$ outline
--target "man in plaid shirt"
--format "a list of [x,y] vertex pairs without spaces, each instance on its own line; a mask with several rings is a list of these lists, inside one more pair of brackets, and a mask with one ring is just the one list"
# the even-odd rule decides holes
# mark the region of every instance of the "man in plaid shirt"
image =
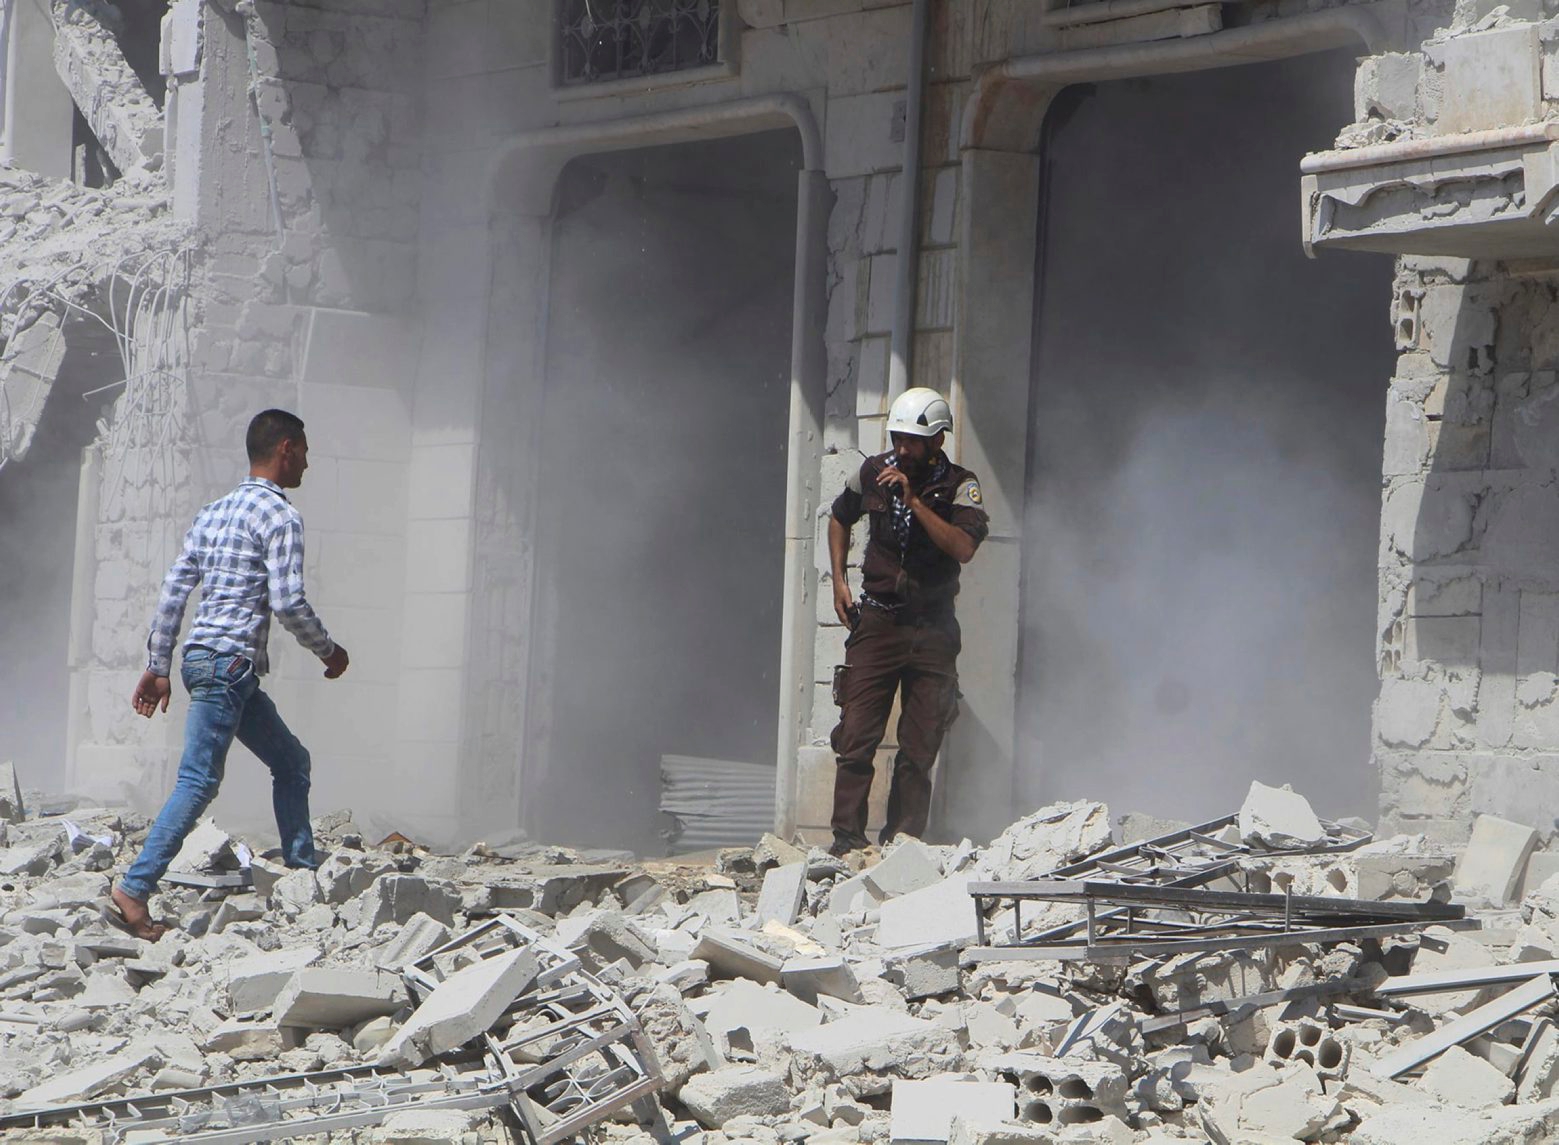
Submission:
[[182,656],[181,675],[192,698],[176,785],[151,830],[142,851],[111,895],[110,918],[141,938],[156,940],[167,928],[152,920],[146,903],[196,821],[218,792],[229,747],[236,737],[268,767],[273,777],[273,803],[285,864],[290,867],[316,867],[308,804],[310,757],[258,684],[268,669],[267,642],[271,614],[323,663],[325,678],[336,679],[348,668],[347,650],[332,640],[303,593],[303,520],[282,491],[300,486],[309,451],[302,421],[291,413],[271,408],[253,417],[245,438],[251,473],[233,492],[200,510],[164,583],[148,642],[148,665],[131,698],[136,713],[148,718],[169,705],[172,656],[188,598],[198,584],[203,592]]

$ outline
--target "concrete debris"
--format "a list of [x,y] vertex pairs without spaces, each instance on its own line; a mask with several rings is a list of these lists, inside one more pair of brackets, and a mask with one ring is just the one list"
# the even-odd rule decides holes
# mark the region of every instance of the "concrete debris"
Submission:
[[893,1143],[948,1142],[955,1119],[962,1119],[973,1122],[1000,1122],[1012,1119],[1015,1105],[1014,1088],[1010,1083],[981,1081],[955,1077],[894,1082],[892,1089],[890,1138]]
[[535,980],[538,964],[535,955],[519,948],[495,958],[471,963],[443,980],[380,1051],[379,1062],[394,1065],[419,1065],[428,1058],[451,1051],[487,1030],[504,1010]]
[[749,1066],[728,1066],[693,1078],[680,1090],[679,1099],[700,1123],[710,1129],[720,1129],[735,1118],[776,1116],[787,1112],[790,1107],[790,1096],[784,1080],[780,1075]]
[[1537,842],[1538,834],[1533,828],[1490,815],[1480,815],[1475,820],[1469,842],[1456,868],[1452,891],[1458,900],[1500,908],[1510,902],[1524,873],[1527,862]]
[[1305,798],[1288,787],[1274,788],[1254,780],[1239,813],[1239,833],[1243,842],[1274,848],[1283,848],[1316,844],[1326,839],[1325,829]]
[[0,764],[0,821],[7,823],[21,823],[25,816],[25,810],[20,783],[14,763],[8,761]]
[[[339,1121],[297,1123],[297,1137],[355,1125],[367,1140],[452,1140],[486,1133],[508,1093],[482,1089],[492,1068],[526,1079],[512,1108],[542,1145],[574,1135],[652,1094],[674,1140],[872,1143],[1106,1143],[1388,1140],[1429,1113],[1447,1119],[1454,1141],[1462,1118],[1484,1117],[1495,1140],[1559,1120],[1559,1033],[1537,1007],[1553,996],[1554,962],[1508,962],[1514,928],[1559,932],[1559,886],[1536,889],[1486,937],[1460,926],[1312,942],[1299,930],[1271,948],[1178,951],[1116,963],[976,959],[976,879],[1023,883],[1064,864],[1095,880],[1114,860],[1102,803],[1049,807],[1016,823],[990,848],[941,848],[901,839],[877,863],[827,864],[779,839],[710,861],[570,865],[559,848],[439,856],[419,849],[365,846],[345,815],[320,871],[287,871],[254,886],[163,886],[153,912],[187,924],[152,944],[107,929],[96,912],[113,870],[139,847],[148,823],[126,813],[73,810],[79,833],[103,839],[79,850],[56,818],[12,822],[0,916],[0,1132],[28,1117],[110,1116],[152,1128],[174,1101],[186,1112],[214,1099],[202,1086],[283,1086],[295,1075],[340,1094]],[[1290,888],[1296,914],[1361,891],[1359,858],[1380,859],[1379,904],[1409,916],[1450,872],[1446,856],[1407,836],[1341,855],[1335,824],[1303,846],[1301,824],[1274,811],[1291,793],[1257,794],[1261,840],[1252,851],[1229,817],[1218,903]],[[1142,920],[1218,919],[1220,909],[1133,866]],[[352,1073],[372,1067],[390,1078],[443,1070],[448,1091],[384,1103]],[[207,873],[238,861],[242,841],[203,824],[187,860]],[[1080,906],[1026,902],[1025,934],[1080,918]],[[621,1058],[553,1059],[555,1045],[620,1046]],[[1011,932],[1010,906],[987,902],[982,922],[994,932]],[[638,1130],[620,1121],[601,1140],[627,1145]]]

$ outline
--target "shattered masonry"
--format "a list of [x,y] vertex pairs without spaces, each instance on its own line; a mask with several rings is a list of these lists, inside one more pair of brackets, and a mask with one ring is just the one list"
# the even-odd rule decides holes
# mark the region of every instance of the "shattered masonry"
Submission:
[[[1374,840],[1355,824],[1325,824],[1294,792],[1257,786],[1212,835],[1184,827],[1118,847],[1103,803],[1056,803],[1014,823],[987,848],[902,842],[849,863],[774,838],[699,861],[648,861],[513,842],[445,856],[400,840],[373,847],[345,811],[320,818],[316,829],[331,853],[319,871],[284,871],[204,820],[152,906],[180,927],[154,944],[108,929],[97,914],[111,868],[139,846],[147,821],[128,811],[55,804],[4,779],[8,802],[0,862],[0,1127],[9,1139],[252,1141],[303,1139],[410,1141],[775,1142],[1103,1145],[1293,1141],[1403,1145],[1417,1141],[1525,1141],[1559,1133],[1559,878],[1528,888],[1530,841],[1485,817],[1455,872],[1421,835]],[[978,902],[981,885],[1139,893],[1137,955],[1095,963],[1024,957],[1023,946],[1083,917],[1075,906]],[[1356,941],[1318,940],[1300,928],[1282,942],[1256,945],[1215,921],[1222,902],[1273,892],[1308,911],[1373,909],[1398,921]],[[1007,936],[1013,944],[969,960],[975,930]],[[1167,914],[1141,904],[1155,892],[1175,897]],[[1205,949],[1208,933],[1226,934],[1224,949]]]

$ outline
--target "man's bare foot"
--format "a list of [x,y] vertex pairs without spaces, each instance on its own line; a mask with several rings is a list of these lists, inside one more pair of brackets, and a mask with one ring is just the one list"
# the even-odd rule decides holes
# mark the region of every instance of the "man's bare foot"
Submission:
[[[151,919],[146,901],[132,897],[116,885],[111,889],[109,915],[117,915],[117,924],[133,935],[147,941],[158,941],[167,930],[166,926]],[[111,916],[108,921],[116,922]]]

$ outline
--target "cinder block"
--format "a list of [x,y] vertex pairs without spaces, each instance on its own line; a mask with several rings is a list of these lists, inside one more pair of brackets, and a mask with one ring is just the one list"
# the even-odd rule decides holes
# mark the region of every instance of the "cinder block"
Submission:
[[890,1141],[895,1145],[923,1142],[948,1142],[954,1119],[961,1118],[984,1121],[1003,1121],[1013,1117],[1015,1108],[1015,1087],[1007,1082],[986,1082],[933,1078],[924,1080],[895,1080],[892,1084]]
[[358,1024],[371,1018],[392,1013],[404,1006],[407,1000],[404,988],[396,976],[382,972],[318,968],[304,968],[295,972],[277,996],[272,1010],[278,1027],[337,1030]]

